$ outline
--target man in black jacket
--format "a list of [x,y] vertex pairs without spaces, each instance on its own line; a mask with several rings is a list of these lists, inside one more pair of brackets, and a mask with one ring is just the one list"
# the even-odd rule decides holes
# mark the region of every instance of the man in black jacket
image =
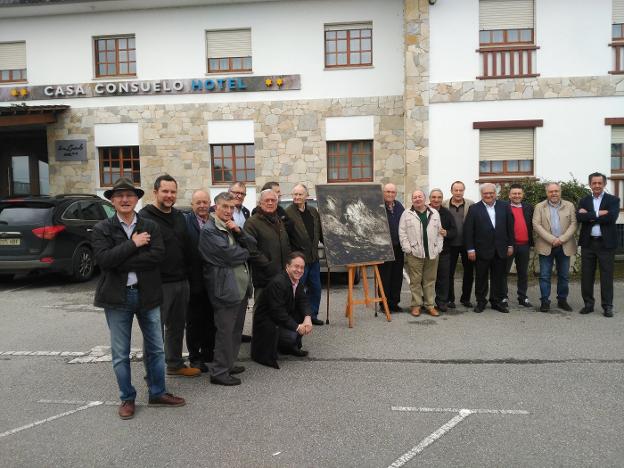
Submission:
[[589,175],[589,183],[592,193],[580,200],[577,212],[577,219],[581,226],[579,241],[581,248],[582,275],[581,282],[582,296],[585,304],[579,313],[584,314],[593,312],[595,299],[593,294],[596,265],[597,262],[600,270],[601,301],[604,317],[613,317],[613,278],[615,250],[617,246],[617,240],[616,221],[619,215],[620,199],[604,192],[607,176],[597,172]]
[[464,225],[464,240],[469,260],[476,264],[475,292],[477,302],[473,312],[482,313],[487,303],[488,283],[488,275],[490,280],[490,303],[492,308],[503,313],[509,313],[508,305],[503,301],[506,276],[506,257],[513,255],[514,236],[513,216],[507,202],[496,200],[496,186],[491,183],[484,183],[480,188],[482,200],[470,206]]
[[158,224],[162,233],[165,246],[165,257],[160,267],[163,295],[163,302],[161,306],[161,320],[163,327],[165,354],[167,369],[167,375],[187,377],[196,377],[201,373],[200,369],[186,367],[182,354],[186,315],[189,299],[188,271],[192,256],[191,245],[188,237],[186,221],[182,213],[173,207],[177,197],[177,183],[172,176],[167,174],[159,176],[155,181],[153,192],[156,204],[146,206],[139,212],[143,217],[151,220]]
[[430,206],[439,212],[441,223],[443,228],[440,232],[444,239],[443,244],[443,248],[439,256],[435,288],[436,294],[436,303],[437,309],[441,312],[447,312],[449,299],[450,271],[450,244],[455,238],[457,234],[457,230],[453,216],[449,210],[442,206],[443,200],[443,192],[438,188],[431,190],[429,198],[430,202]]
[[400,218],[404,211],[403,205],[396,199],[397,195],[397,190],[396,185],[389,183],[383,187],[383,194],[384,202],[394,254],[394,260],[385,262],[379,266],[379,270],[381,281],[387,300],[390,312],[404,312],[405,310],[399,305],[403,280],[404,258],[404,254],[400,244],[398,232]]
[[284,271],[280,272],[269,282],[259,300],[253,319],[253,334],[251,350],[252,359],[258,363],[279,369],[277,362],[277,349],[283,354],[289,354],[301,357],[307,356],[307,351],[302,350],[301,340],[302,336],[310,334],[313,327],[310,314],[310,305],[301,282],[305,267],[305,255],[301,252],[294,251],[288,255]]
[[322,239],[320,217],[316,208],[309,206],[306,200],[309,194],[307,187],[300,182],[292,189],[293,203],[286,208],[285,213],[290,221],[290,228],[288,232],[292,250],[304,253],[306,260],[305,271],[301,281],[309,300],[312,312],[312,325],[323,326],[323,321],[317,318],[321,299],[321,290],[320,263],[318,253],[319,243]]
[[166,392],[165,383],[165,365],[159,306],[162,302],[161,278],[158,268],[165,254],[162,236],[156,224],[137,215],[134,210],[139,199],[144,194],[143,190],[136,188],[129,179],[121,178],[116,181],[112,189],[105,191],[104,196],[111,201],[117,212],[113,216],[96,224],[93,231],[93,245],[95,259],[101,270],[94,301],[95,306],[104,308],[111,339],[111,349],[113,366],[120,392],[121,403],[118,412],[121,419],[130,419],[134,416],[136,391],[132,384],[129,358],[133,318],[135,314],[144,337],[144,356],[149,394],[149,404],[155,406],[181,406],[186,403],[183,399]]
[[185,214],[188,234],[193,252],[191,259],[189,278],[190,295],[186,323],[186,341],[191,367],[197,368],[204,372],[209,372],[206,364],[213,360],[215,336],[214,313],[206,292],[203,273],[203,261],[198,249],[200,232],[209,219],[210,197],[206,191],[198,190],[192,194],[191,203],[192,212]]

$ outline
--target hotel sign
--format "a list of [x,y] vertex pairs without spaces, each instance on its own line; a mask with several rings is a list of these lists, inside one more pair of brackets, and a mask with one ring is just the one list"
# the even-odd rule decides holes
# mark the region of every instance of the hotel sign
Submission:
[[7,102],[21,102],[37,100],[42,100],[76,98],[113,97],[143,95],[211,94],[218,93],[251,92],[295,90],[301,89],[300,80],[300,75],[276,75],[270,76],[231,77],[227,78],[218,77],[209,78],[170,80],[99,81],[87,83],[52,85],[28,86],[19,85],[0,87],[0,101]]
[[87,145],[87,140],[79,139],[81,140],[55,140],[55,155],[57,161],[87,161],[86,149]]

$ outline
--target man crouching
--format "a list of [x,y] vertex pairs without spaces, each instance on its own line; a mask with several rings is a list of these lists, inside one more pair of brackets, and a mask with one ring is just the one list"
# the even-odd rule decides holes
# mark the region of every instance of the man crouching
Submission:
[[279,369],[277,362],[277,349],[282,354],[288,354],[301,357],[307,356],[308,352],[301,349],[302,336],[310,334],[312,330],[311,311],[310,304],[304,290],[304,286],[299,281],[304,273],[305,265],[305,257],[303,253],[295,251],[288,255],[285,270],[277,274],[264,289],[254,314],[251,350],[252,359],[258,363]]
[[104,196],[111,201],[116,211],[113,216],[96,224],[93,231],[93,243],[95,259],[101,270],[101,275],[95,293],[95,306],[104,308],[107,322],[110,332],[113,369],[119,386],[121,403],[118,412],[120,419],[130,419],[134,416],[136,391],[131,382],[130,352],[132,324],[135,314],[143,335],[144,355],[149,395],[149,406],[182,406],[186,401],[165,391],[165,363],[160,316],[160,306],[162,302],[161,280],[159,266],[166,253],[158,225],[140,216],[134,210],[144,192],[126,178],[120,178],[114,184],[112,189],[105,191]]

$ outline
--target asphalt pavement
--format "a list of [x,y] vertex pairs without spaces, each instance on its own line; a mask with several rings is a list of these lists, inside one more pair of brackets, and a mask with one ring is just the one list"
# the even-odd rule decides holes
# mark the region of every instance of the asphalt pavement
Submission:
[[[108,332],[102,311],[91,306],[96,280],[83,284],[69,284],[60,277],[20,278],[0,285],[0,393],[0,467],[168,466],[383,467],[392,466],[623,466],[624,358],[624,310],[608,320],[598,312],[580,316],[580,284],[572,283],[570,301],[575,311],[543,313],[512,304],[510,315],[488,309],[479,315],[463,307],[437,317],[393,314],[391,323],[371,308],[356,306],[354,328],[349,329],[344,314],[346,286],[334,285],[330,298],[330,324],[315,328],[311,336],[304,338],[304,347],[310,351],[309,358],[282,358],[280,371],[249,361],[249,344],[243,344],[239,361],[246,366],[241,387],[212,386],[205,375],[194,379],[168,378],[168,389],[188,400],[183,408],[149,408],[140,359],[141,337],[137,326],[132,343],[138,354],[132,364],[138,407],[134,420],[122,421],[117,416],[117,390],[108,353]],[[624,288],[617,282],[615,309],[624,308]],[[532,283],[528,296],[537,304],[538,288]],[[409,292],[404,284],[403,305],[408,306]],[[324,319],[326,291],[320,308]]]

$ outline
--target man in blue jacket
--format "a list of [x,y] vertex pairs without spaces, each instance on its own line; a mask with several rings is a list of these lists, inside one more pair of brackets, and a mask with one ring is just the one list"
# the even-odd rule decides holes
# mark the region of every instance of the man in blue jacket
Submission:
[[601,299],[604,317],[613,317],[613,277],[615,250],[617,246],[617,240],[616,221],[619,215],[620,205],[620,199],[604,192],[607,178],[604,174],[596,172],[589,175],[589,183],[592,193],[580,200],[577,212],[577,219],[581,226],[579,241],[581,248],[581,288],[584,306],[580,311],[581,315],[593,312],[595,299],[593,293],[595,277],[596,264],[598,264],[600,273]]
[[233,365],[239,353],[248,300],[252,291],[251,277],[247,261],[250,256],[250,251],[257,252],[255,239],[242,230],[233,219],[235,204],[234,195],[224,192],[215,197],[215,207],[214,212],[200,233],[199,251],[205,263],[204,274],[206,290],[214,312],[214,320],[216,328],[214,359],[209,365],[210,381],[214,384],[231,386],[240,384],[241,380],[233,375],[243,372],[245,367]]
[[107,322],[110,332],[113,369],[119,386],[121,403],[118,412],[121,419],[130,419],[134,416],[136,391],[132,384],[129,358],[133,317],[136,316],[144,338],[144,354],[150,406],[181,406],[186,403],[183,399],[166,392],[165,383],[165,362],[160,317],[160,305],[163,299],[159,266],[166,253],[161,233],[156,224],[138,215],[134,210],[139,200],[144,194],[143,190],[134,187],[133,181],[122,177],[115,182],[112,189],[105,191],[104,196],[111,201],[116,211],[112,217],[96,224],[93,231],[93,245],[95,259],[101,270],[94,301],[95,306],[104,308]]

